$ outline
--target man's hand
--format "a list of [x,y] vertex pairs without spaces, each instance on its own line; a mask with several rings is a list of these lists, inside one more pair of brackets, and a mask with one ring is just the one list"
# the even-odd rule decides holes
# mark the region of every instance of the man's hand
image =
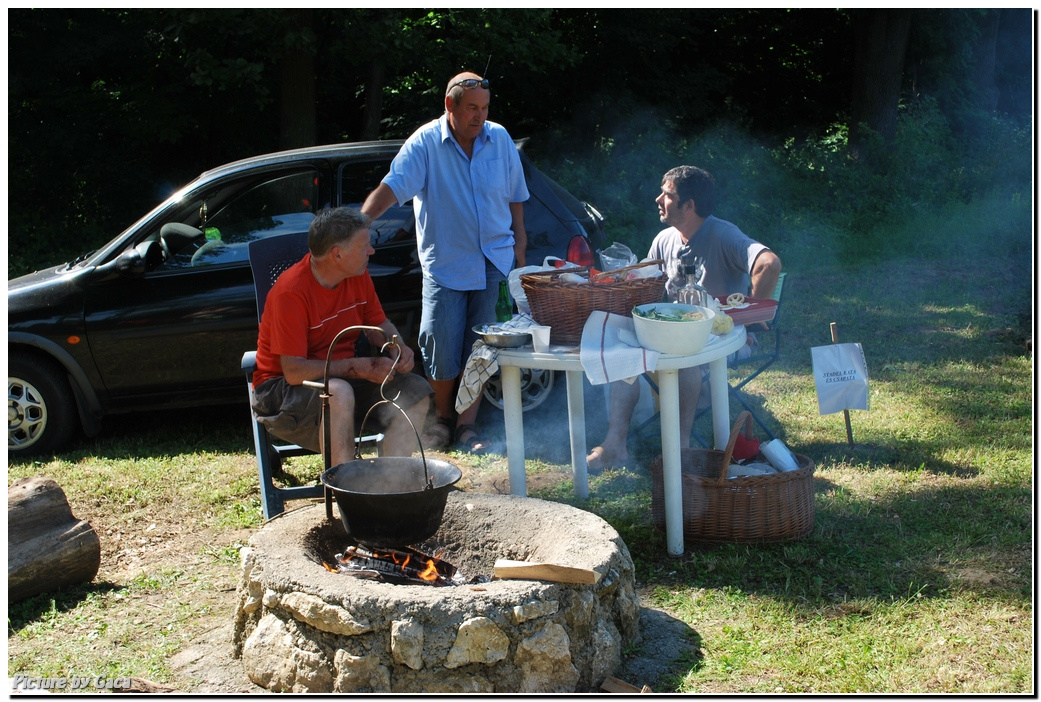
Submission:
[[[398,362],[394,369],[395,372],[409,373],[414,369],[415,358],[413,350],[404,341],[403,337],[393,324],[389,319],[385,319],[379,326],[383,329],[385,341],[397,337],[396,346],[389,346],[383,351],[390,359],[399,358]],[[374,340],[370,335],[370,341]]]
[[407,373],[412,371],[414,367],[415,359],[413,350],[406,344],[401,341],[399,336],[399,342],[396,349],[393,347],[388,349],[392,359],[397,353],[397,349],[400,349],[400,357],[395,368],[395,372]]
[[395,373],[395,367],[392,359],[384,356],[372,357],[363,359],[359,359],[355,367],[359,378],[380,384],[387,379],[392,379]]

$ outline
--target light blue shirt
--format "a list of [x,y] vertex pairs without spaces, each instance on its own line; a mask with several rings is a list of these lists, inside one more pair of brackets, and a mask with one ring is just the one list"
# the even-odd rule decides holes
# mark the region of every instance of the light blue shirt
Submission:
[[388,175],[382,180],[391,188],[400,206],[412,198],[416,218],[419,256],[424,273],[440,285],[454,290],[477,290],[486,288],[484,257],[488,258],[505,276],[511,270],[514,259],[512,221],[509,204],[527,201],[529,195],[517,149],[507,131],[499,124],[487,121],[474,143],[472,158],[468,158],[449,130],[447,115],[416,129],[393,160]]

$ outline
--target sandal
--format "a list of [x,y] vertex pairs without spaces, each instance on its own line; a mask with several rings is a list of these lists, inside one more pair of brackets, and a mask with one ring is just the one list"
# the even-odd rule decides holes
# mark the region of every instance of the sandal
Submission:
[[435,422],[428,427],[422,437],[423,446],[426,448],[445,448],[452,442],[452,423],[450,419],[438,417]]
[[[473,454],[482,454],[488,450],[489,444],[482,439],[478,433],[476,425],[472,424],[463,424],[456,427],[455,432],[455,442],[460,448],[464,448]],[[471,436],[467,439],[462,438],[468,434]]]

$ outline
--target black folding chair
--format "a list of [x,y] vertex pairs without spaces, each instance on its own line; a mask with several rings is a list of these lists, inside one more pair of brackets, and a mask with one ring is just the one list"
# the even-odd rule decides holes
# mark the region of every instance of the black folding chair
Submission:
[[[771,298],[778,302],[774,317],[766,331],[754,331],[759,344],[757,352],[749,357],[728,362],[730,379],[728,391],[731,399],[736,401],[751,414],[754,420],[770,439],[775,439],[774,435],[764,421],[749,404],[742,391],[747,384],[780,359],[781,345],[783,298],[784,283],[788,273],[782,272]],[[692,430],[692,436],[702,448],[709,448],[710,444],[697,430],[698,420],[711,412],[711,406],[704,406],[696,413]],[[644,438],[650,435],[655,423],[660,419],[656,412],[654,415],[640,424],[635,431],[637,435]],[[657,385],[649,375],[644,373],[643,377],[654,394],[658,392]],[[702,395],[707,396],[707,388],[702,388]]]
[[[281,441],[268,432],[253,410],[253,390],[252,377],[256,367],[256,350],[243,353],[241,367],[246,376],[250,402],[250,414],[256,454],[264,518],[269,519],[283,512],[287,500],[320,498],[324,496],[324,485],[318,484],[301,486],[279,487],[274,482],[274,475],[283,473],[282,467],[283,459],[296,456],[315,455],[314,451]],[[308,252],[307,232],[302,232],[258,239],[249,243],[248,252],[255,285],[258,314],[258,324],[262,315],[267,295],[276,280],[284,271],[297,262]],[[381,441],[382,433],[356,438],[364,443]]]

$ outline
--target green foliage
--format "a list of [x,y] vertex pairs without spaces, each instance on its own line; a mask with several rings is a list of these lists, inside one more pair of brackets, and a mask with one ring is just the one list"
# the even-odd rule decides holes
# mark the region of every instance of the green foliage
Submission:
[[[916,83],[908,88],[895,144],[876,143],[860,161],[850,161],[846,149],[852,29],[848,10],[698,9],[466,9],[372,8],[341,10],[228,9],[80,10],[18,8],[9,12],[9,276],[73,258],[106,242],[198,172],[239,157],[276,150],[280,146],[281,68],[289,49],[314,59],[316,136],[320,143],[361,138],[369,85],[381,85],[381,137],[399,137],[442,112],[445,80],[461,70],[486,71],[493,84],[492,116],[518,137],[530,136],[533,159],[608,216],[609,238],[642,250],[659,227],[654,201],[662,172],[682,162],[698,163],[715,173],[723,191],[718,213],[771,245],[799,249],[805,233],[851,262],[903,243],[888,241],[878,227],[988,194],[1004,177],[1019,194],[1031,180],[1030,13],[1011,10],[917,10],[909,57]],[[992,90],[983,95],[973,86],[997,21]]]
[[847,126],[837,123],[820,135],[797,142],[793,136],[778,146],[757,140],[735,126],[723,123],[694,135],[684,135],[650,119],[638,120],[639,127],[605,137],[591,151],[542,164],[545,169],[574,193],[595,203],[606,218],[608,241],[624,242],[639,256],[644,255],[654,235],[661,229],[654,200],[660,192],[660,178],[669,168],[684,163],[702,166],[714,174],[719,192],[716,216],[735,222],[742,230],[776,249],[790,268],[830,261],[850,266],[898,255],[934,256],[954,250],[972,251],[975,232],[992,223],[1004,231],[1019,231],[1029,226],[1031,182],[1030,131],[1009,120],[993,116],[981,125],[987,127],[971,139],[957,139],[934,101],[923,99],[903,110],[894,144],[868,143],[862,151],[871,155],[855,161],[847,154]]

